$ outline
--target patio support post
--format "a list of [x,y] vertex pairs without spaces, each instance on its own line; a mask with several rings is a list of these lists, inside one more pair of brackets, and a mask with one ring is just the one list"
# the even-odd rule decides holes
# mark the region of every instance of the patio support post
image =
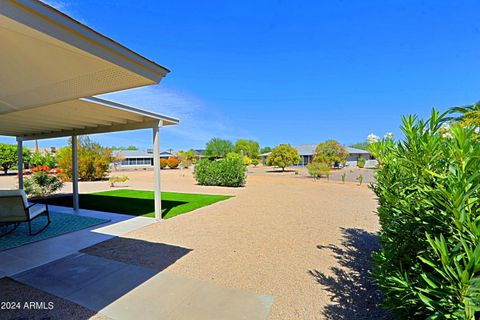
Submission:
[[161,201],[161,195],[160,164],[160,139],[159,134],[160,136],[159,130],[163,123],[160,120],[157,125],[153,127],[153,149],[154,171],[154,184],[155,214],[155,218],[158,222],[162,219],[162,215],[161,210],[162,212]]
[[72,197],[73,203],[73,207],[74,213],[78,213],[79,207],[79,202],[78,175],[78,140],[76,134],[71,137],[72,141],[72,183],[73,193]]
[[24,166],[23,157],[23,142],[22,140],[17,138],[17,144],[18,164],[18,181],[19,189],[24,189],[23,167]]

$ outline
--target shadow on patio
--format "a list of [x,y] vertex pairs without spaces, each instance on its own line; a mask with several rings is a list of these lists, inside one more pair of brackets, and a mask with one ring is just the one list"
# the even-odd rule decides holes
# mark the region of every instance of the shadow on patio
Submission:
[[310,270],[309,272],[316,280],[321,285],[330,293],[332,303],[325,307],[323,316],[327,319],[394,319],[391,315],[380,307],[382,296],[373,282],[370,277],[371,266],[370,261],[372,253],[380,248],[378,237],[374,234],[361,229],[351,228],[346,229],[342,228],[343,238],[341,247],[334,245],[317,245],[318,250],[331,250],[340,267],[331,267],[330,271],[334,276],[327,275],[317,270]]
[[[4,291],[0,296],[3,301],[19,301],[22,305],[34,296],[37,301],[47,301],[53,295],[62,299],[55,298],[62,307],[69,308],[70,302],[75,303],[71,312],[76,312],[74,319],[88,319],[96,312],[108,307],[115,308],[115,302],[126,296],[139,294],[139,287],[158,275],[163,270],[190,252],[192,249],[161,243],[155,243],[135,239],[121,238],[115,238],[82,251],[85,253],[75,253],[38,267],[16,275],[12,277],[17,283],[7,278],[0,280],[15,289]],[[58,318],[58,310],[30,310],[26,312],[27,318]],[[155,293],[142,287],[140,294],[147,299]],[[175,281],[164,277],[155,281],[170,281],[170,286],[175,288]],[[11,315],[19,316],[18,310]],[[37,289],[30,293],[31,287]],[[38,290],[46,292],[43,296]]]
[[116,237],[80,251],[87,254],[143,267],[162,271],[193,250],[164,243],[154,243],[136,239]]

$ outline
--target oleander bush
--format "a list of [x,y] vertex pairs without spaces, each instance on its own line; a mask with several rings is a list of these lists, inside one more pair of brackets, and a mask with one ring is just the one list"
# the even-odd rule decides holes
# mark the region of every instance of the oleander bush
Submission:
[[215,186],[240,187],[245,185],[246,179],[246,168],[241,157],[228,157],[226,158],[213,161],[207,160],[201,160],[195,165],[194,172],[194,176],[198,184],[202,185]]
[[446,120],[446,114],[440,114],[434,110],[428,120],[421,120],[414,116],[403,117],[402,130],[405,136],[404,141],[383,140],[372,144],[370,150],[379,161],[380,165],[376,175],[377,185],[371,185],[379,200],[378,214],[381,225],[379,235],[382,247],[374,256],[374,278],[385,296],[384,307],[393,311],[402,319],[480,319],[480,144],[476,140],[478,136],[474,130],[456,125],[451,126],[448,134],[442,133],[441,129]]

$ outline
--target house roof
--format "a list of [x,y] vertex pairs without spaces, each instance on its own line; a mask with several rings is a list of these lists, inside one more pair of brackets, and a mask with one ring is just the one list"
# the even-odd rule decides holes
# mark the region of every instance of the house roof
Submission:
[[368,151],[356,148],[349,147],[345,147],[346,150],[351,154],[371,154]]
[[[305,144],[296,146],[295,147],[300,155],[303,156],[313,156],[315,153],[315,149],[316,151],[317,144]],[[350,155],[351,154],[369,154],[369,152],[364,150],[359,149],[350,147],[344,147]],[[268,152],[268,153],[261,154],[261,156],[267,156],[272,152]]]

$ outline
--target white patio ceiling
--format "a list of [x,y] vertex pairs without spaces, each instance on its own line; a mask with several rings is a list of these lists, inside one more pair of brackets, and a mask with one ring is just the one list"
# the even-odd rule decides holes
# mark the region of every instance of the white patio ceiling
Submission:
[[169,71],[165,68],[147,59],[76,21],[47,5],[35,0],[0,0],[0,114],[12,112],[104,93],[158,83]]
[[99,98],[90,97],[76,100],[66,101],[54,104],[0,115],[0,135],[13,136],[20,140],[40,139],[109,132],[158,127],[159,120],[162,126],[178,124],[179,120]]

